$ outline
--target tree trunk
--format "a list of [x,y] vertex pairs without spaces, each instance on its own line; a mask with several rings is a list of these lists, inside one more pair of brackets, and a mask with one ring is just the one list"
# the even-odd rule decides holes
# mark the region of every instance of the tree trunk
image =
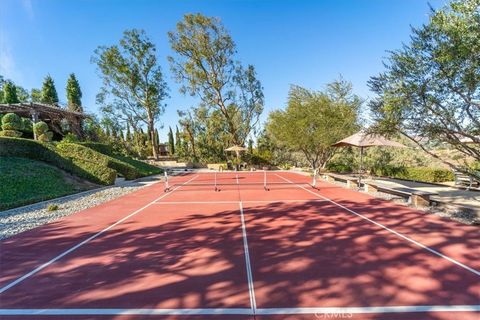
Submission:
[[148,121],[148,126],[150,133],[150,138],[152,145],[152,154],[155,160],[158,160],[158,146],[155,135],[154,121],[150,118]]

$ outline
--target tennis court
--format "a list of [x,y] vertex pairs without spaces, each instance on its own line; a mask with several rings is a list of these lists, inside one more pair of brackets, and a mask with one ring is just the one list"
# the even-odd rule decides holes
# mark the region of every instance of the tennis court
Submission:
[[313,189],[311,178],[291,172],[252,172],[190,173],[169,177],[168,184],[158,183],[109,202],[10,238],[1,242],[0,319],[468,319],[480,319],[480,232],[478,227],[463,225],[334,185],[318,181]]

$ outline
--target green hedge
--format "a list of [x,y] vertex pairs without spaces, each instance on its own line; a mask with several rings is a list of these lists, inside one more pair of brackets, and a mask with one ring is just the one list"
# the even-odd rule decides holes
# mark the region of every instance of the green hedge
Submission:
[[434,168],[422,167],[410,167],[404,168],[388,167],[377,170],[373,173],[376,175],[402,179],[411,180],[421,182],[439,182],[454,181],[454,175],[452,171],[447,169]]
[[87,147],[103,154],[106,155],[112,156],[114,154],[112,146],[108,144],[92,142],[74,142],[76,143],[83,146]]
[[[454,181],[454,176],[452,170],[438,168],[418,167],[396,167],[387,165],[380,168],[370,168],[371,173],[377,176],[396,178],[421,182],[439,182]],[[350,173],[355,171],[351,166],[345,164],[334,162],[330,162],[326,164],[326,169],[331,172],[344,173]]]
[[72,174],[98,184],[109,185],[114,183],[116,176],[116,171],[108,166],[108,160],[101,154],[85,147],[81,150],[78,149],[70,150],[70,144],[60,144],[56,147],[52,144],[46,144],[27,139],[0,137],[0,156],[19,157],[29,158],[46,162],[58,167]]
[[160,168],[149,164],[142,161],[136,160],[130,157],[125,156],[117,154],[112,154],[111,158],[112,157],[118,160],[126,163],[132,166],[139,172],[141,176],[146,176],[163,173],[163,170]]

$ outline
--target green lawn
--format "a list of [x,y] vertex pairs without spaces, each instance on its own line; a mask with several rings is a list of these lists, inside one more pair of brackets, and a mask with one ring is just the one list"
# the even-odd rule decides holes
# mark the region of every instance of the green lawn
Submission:
[[60,170],[43,162],[25,158],[11,157],[0,157],[0,210],[16,207],[32,203],[50,199],[84,190],[86,187],[81,185],[70,179]]

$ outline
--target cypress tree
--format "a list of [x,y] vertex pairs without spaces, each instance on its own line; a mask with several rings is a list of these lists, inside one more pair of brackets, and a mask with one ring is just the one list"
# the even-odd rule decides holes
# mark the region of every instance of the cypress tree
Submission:
[[50,75],[47,75],[47,76],[44,80],[42,87],[42,91],[41,102],[44,103],[53,105],[59,102],[58,97],[54,82],[54,81]]
[[169,151],[170,155],[174,155],[175,153],[175,144],[174,139],[173,132],[171,128],[172,127],[169,127],[168,138],[168,143]]
[[79,112],[83,112],[83,110],[81,102],[82,94],[78,80],[76,78],[74,73],[71,73],[67,81],[66,92],[68,109],[71,111]]
[[[157,129],[155,127],[155,138],[156,146],[158,147],[160,143],[159,134]],[[158,149],[157,151],[159,151]]]
[[250,139],[248,141],[248,150],[249,154],[253,154],[253,141],[254,140]]
[[19,99],[18,99],[16,87],[14,83],[10,81],[6,81],[3,86],[3,97],[4,103],[19,103]]
[[176,126],[175,141],[175,148],[177,151],[177,152],[181,149],[182,145],[182,141],[181,136],[179,131],[178,126]]
[[127,124],[126,135],[126,140],[127,142],[131,142],[131,137],[132,139],[131,135],[130,128]]

